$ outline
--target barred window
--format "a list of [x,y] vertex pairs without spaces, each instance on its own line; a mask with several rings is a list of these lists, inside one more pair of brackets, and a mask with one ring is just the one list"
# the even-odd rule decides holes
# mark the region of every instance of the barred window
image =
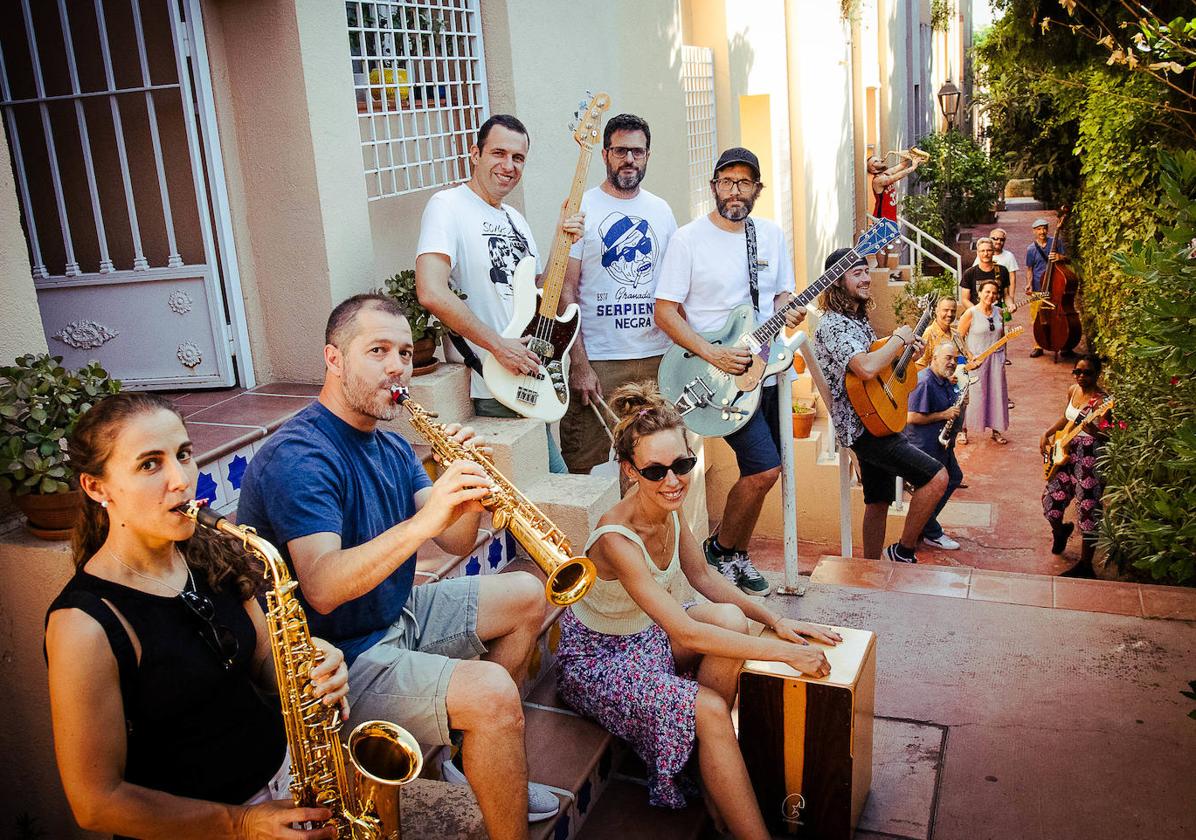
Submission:
[[684,44],[682,56],[682,81],[685,98],[688,144],[690,208],[691,218],[706,214],[714,208],[709,183],[716,157],[716,126],[714,81],[712,49]]
[[479,0],[399,0],[395,2],[346,2],[346,15],[367,192],[370,200],[463,182],[469,178],[468,150],[488,112]]

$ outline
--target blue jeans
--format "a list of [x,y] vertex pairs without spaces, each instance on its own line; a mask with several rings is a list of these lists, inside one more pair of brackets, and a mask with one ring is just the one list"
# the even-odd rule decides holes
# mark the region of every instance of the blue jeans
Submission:
[[[472,398],[475,414],[481,417],[491,417],[512,419],[523,417],[494,399],[486,399]],[[547,447],[549,472],[555,474],[564,474],[569,472],[560,450],[559,446],[553,436],[549,425],[545,423],[545,429],[547,436]]]
[[954,445],[948,449],[943,449],[939,447],[937,452],[928,453],[946,467],[949,479],[947,488],[923,529],[922,537],[926,539],[936,539],[942,536],[944,531],[937,518],[949,500],[953,493],[962,483],[963,474],[955,455]]

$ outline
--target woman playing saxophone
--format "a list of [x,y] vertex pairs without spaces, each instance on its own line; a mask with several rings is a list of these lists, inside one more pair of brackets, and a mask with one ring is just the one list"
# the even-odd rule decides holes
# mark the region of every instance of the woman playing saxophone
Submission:
[[[47,612],[46,648],[56,755],[68,800],[80,827],[125,838],[330,838],[333,828],[295,829],[294,824],[321,824],[331,816],[326,808],[294,808],[287,792],[286,740],[277,701],[258,694],[278,692],[263,610],[254,597],[262,576],[238,545],[200,529],[177,508],[194,497],[198,472],[183,419],[168,401],[149,393],[126,392],[101,401],[81,419],[70,440],[71,459],[84,494],[84,511],[73,538],[76,573]],[[312,693],[347,716],[347,671],[339,649],[313,638],[323,660],[311,672]]]

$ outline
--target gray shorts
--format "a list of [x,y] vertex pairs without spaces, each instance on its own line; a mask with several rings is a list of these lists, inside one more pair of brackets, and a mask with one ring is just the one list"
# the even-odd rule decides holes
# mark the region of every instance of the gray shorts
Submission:
[[470,576],[414,587],[400,619],[392,624],[383,638],[355,660],[349,671],[351,716],[349,726],[375,718],[391,721],[407,729],[422,746],[449,744],[450,738],[447,703],[448,681],[458,660],[479,656],[488,650],[477,635],[479,576]]

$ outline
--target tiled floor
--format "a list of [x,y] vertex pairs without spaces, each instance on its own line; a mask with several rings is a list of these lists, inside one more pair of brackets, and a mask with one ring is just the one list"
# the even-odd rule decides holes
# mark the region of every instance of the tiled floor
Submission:
[[815,565],[810,582],[863,589],[870,589],[1088,612],[1097,612],[1136,617],[1196,621],[1196,589],[1145,585],[1135,583],[1077,579],[966,568],[894,564],[887,561],[825,556]]

